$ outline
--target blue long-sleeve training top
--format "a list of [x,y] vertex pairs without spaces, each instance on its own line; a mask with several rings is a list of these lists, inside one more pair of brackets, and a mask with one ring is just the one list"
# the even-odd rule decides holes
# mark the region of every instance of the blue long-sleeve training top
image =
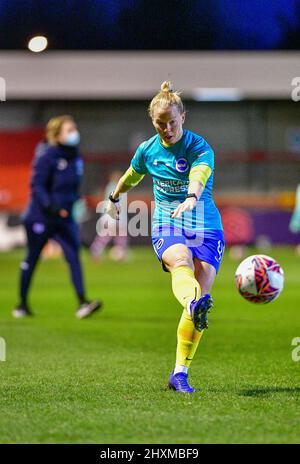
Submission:
[[70,147],[59,145],[52,146],[43,141],[37,146],[33,162],[33,170],[30,184],[31,190],[29,205],[23,216],[27,219],[40,220],[51,217],[50,211],[65,209],[71,216],[73,204],[80,198],[79,192],[83,171],[83,161],[77,147]]

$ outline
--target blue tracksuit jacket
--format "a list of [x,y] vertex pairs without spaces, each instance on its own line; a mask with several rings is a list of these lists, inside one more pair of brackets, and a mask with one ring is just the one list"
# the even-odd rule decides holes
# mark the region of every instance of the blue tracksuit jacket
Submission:
[[24,220],[31,221],[55,220],[55,216],[48,212],[54,209],[66,209],[69,213],[71,219],[72,207],[79,197],[79,192],[83,171],[83,161],[77,147],[68,147],[60,145],[53,146],[43,142],[37,146],[33,163],[33,171],[31,181],[31,195],[29,205],[23,216]]

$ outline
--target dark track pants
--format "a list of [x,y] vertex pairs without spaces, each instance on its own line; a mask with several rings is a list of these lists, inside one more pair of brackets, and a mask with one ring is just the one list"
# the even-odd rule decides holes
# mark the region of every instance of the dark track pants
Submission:
[[47,222],[35,222],[25,219],[24,224],[27,235],[27,246],[28,250],[26,258],[21,264],[21,271],[20,294],[21,304],[27,304],[27,298],[33,274],[41,252],[47,241],[51,238],[58,242],[62,248],[66,260],[70,268],[71,278],[80,302],[84,299],[84,287],[81,266],[79,258],[80,243],[78,226],[74,221],[68,220],[59,219]]

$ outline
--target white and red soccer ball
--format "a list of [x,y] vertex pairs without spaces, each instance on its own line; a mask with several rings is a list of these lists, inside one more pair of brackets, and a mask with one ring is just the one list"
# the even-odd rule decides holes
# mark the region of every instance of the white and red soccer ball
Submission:
[[272,258],[266,255],[258,254],[248,257],[240,263],[236,271],[235,278],[236,286],[240,294],[247,300],[253,303],[268,303],[276,299],[280,294],[283,289],[284,283],[284,273],[280,265]]

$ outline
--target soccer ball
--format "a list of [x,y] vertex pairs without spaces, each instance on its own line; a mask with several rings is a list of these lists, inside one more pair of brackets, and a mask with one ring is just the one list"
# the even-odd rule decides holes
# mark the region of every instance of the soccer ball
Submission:
[[235,276],[236,287],[242,296],[247,300],[253,303],[268,303],[276,299],[280,294],[283,288],[284,282],[284,272],[278,263],[272,258],[266,255],[258,254],[248,257],[240,263],[236,271]]

